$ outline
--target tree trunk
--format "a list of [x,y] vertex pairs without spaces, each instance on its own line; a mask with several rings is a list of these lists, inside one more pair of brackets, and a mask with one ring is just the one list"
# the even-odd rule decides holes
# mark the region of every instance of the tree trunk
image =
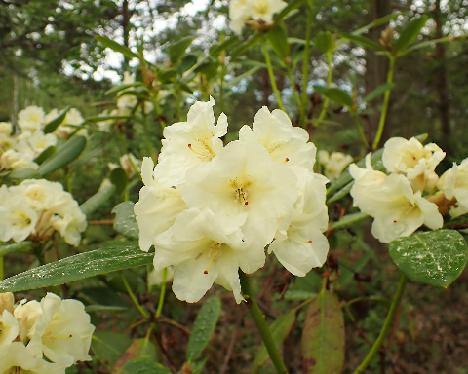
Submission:
[[[129,4],[128,0],[123,0],[122,9],[122,20],[123,40],[123,44],[127,47],[129,47],[130,27],[130,19],[131,17],[129,9]],[[129,59],[125,56],[124,55],[123,71],[127,71],[129,64]]]
[[[436,64],[435,74],[434,75],[436,88],[439,100],[438,101],[438,106],[444,146],[449,147],[449,142],[451,130],[450,125],[450,107],[446,57],[446,47],[444,43],[438,43],[435,50]],[[433,17],[436,25],[435,34],[435,38],[443,38],[443,28],[444,22],[440,4],[441,6],[441,0],[435,0],[434,15]]]
[[[377,87],[385,83],[388,66],[387,58],[383,56],[378,56],[370,50],[366,55],[366,72],[365,76],[366,92],[369,93]],[[370,17],[369,21],[386,16],[386,15],[391,13],[391,4],[390,0],[372,0],[369,11]],[[380,115],[381,101],[375,100],[373,104],[374,106],[374,112],[368,120],[367,133],[375,133]],[[386,28],[387,25],[383,25],[373,28],[369,33],[369,37],[374,41],[378,42],[382,31]],[[386,121],[390,121],[388,117]]]

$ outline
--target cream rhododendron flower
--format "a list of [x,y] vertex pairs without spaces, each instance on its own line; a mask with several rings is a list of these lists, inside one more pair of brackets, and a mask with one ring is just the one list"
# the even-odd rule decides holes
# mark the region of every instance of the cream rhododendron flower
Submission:
[[[4,293],[0,293],[0,313],[4,313],[2,312],[5,311],[13,312],[14,310],[14,302],[15,304],[14,298],[14,294],[10,292],[6,292]],[[0,196],[1,198],[1,193]]]
[[37,365],[37,359],[33,357],[21,342],[14,342],[5,347],[0,347],[0,373],[5,374],[28,373],[32,373],[45,374],[45,371],[41,372],[34,371]]
[[278,231],[275,236],[275,240],[268,247],[269,251],[274,253],[281,264],[295,276],[305,276],[313,267],[321,267],[326,261],[329,249],[329,243],[327,238],[323,233],[328,229],[328,209],[326,205],[326,188],[327,178],[319,174],[306,174],[299,188],[301,192],[290,215],[284,219]]
[[160,153],[158,163],[154,171],[155,176],[161,183],[170,187],[179,185],[184,182],[187,171],[196,166],[211,161],[224,146],[220,137],[226,134],[227,130],[227,118],[223,113],[219,116],[216,125],[213,107],[216,101],[212,98],[207,102],[196,101],[190,108],[187,115],[187,121],[173,124],[164,129],[164,138],[162,141],[163,146]]
[[64,367],[71,366],[74,362],[92,359],[88,353],[90,348],[92,335],[96,327],[90,323],[90,317],[85,311],[83,304],[77,300],[67,299],[62,300],[56,294],[48,293],[40,302],[30,301],[17,307],[15,311],[15,317],[20,321],[22,341],[27,341],[26,348],[36,357],[41,359],[43,354],[48,360]]
[[38,165],[33,161],[34,155],[30,152],[20,152],[14,149],[8,149],[8,150],[0,154],[0,170],[5,169],[15,169],[26,168],[37,169]]
[[18,337],[19,333],[19,324],[17,320],[10,311],[6,310],[2,310],[4,311],[0,315],[0,351],[4,349],[14,341]]
[[201,299],[207,291],[215,282],[232,291],[238,304],[242,301],[241,288],[238,272],[239,268],[248,274],[263,266],[265,258],[263,246],[251,245],[244,241],[241,231],[230,228],[222,224],[215,213],[207,209],[203,210],[193,208],[185,211],[178,216],[174,225],[165,233],[158,238],[154,260],[155,271],[159,271],[169,266],[174,266],[174,273],[173,290],[178,299],[190,302],[195,302]]
[[38,212],[16,196],[9,193],[8,198],[0,202],[0,242],[7,242],[11,240],[18,242],[23,241],[32,233],[37,222],[38,222],[39,216]]
[[247,242],[257,241],[263,246],[271,242],[278,227],[279,218],[288,213],[296,199],[297,192],[294,188],[296,178],[292,170],[286,166],[273,161],[263,147],[256,143],[248,141],[243,142],[238,140],[230,143],[222,150],[212,162],[192,170],[187,174],[186,183],[180,186],[182,196],[188,205],[201,208],[209,208],[215,212],[225,227],[241,227]]
[[354,201],[354,205],[374,218],[371,231],[373,236],[383,243],[388,243],[401,237],[409,236],[423,224],[433,230],[441,228],[443,224],[443,218],[436,205],[423,198],[420,191],[414,192],[408,179],[404,175],[398,174],[387,175],[382,172],[371,169],[369,164],[367,168],[360,168],[353,164],[349,169],[355,181],[350,193]]
[[61,184],[43,179],[31,179],[22,181],[18,186],[7,187],[3,185],[0,191],[0,197],[3,193],[6,197],[0,201],[0,241],[7,241],[12,240],[16,242],[22,241],[28,238],[39,241],[48,239],[57,230],[66,243],[77,246],[80,242],[81,234],[87,227],[86,216],[81,210],[78,204],[68,192],[63,191]]
[[142,163],[141,174],[144,185],[139,193],[139,199],[134,208],[139,231],[139,245],[141,250],[148,251],[150,247],[154,243],[157,236],[170,228],[175,221],[176,215],[186,208],[186,206],[177,189],[162,185],[154,178],[153,174],[154,164],[150,157],[145,157]]
[[324,150],[320,150],[318,153],[318,160],[322,167],[323,167],[324,173],[328,178],[333,179],[337,178],[341,174],[345,168],[353,162],[353,158],[349,155],[339,152],[332,152],[330,153]]
[[253,128],[246,126],[242,127],[239,133],[239,139],[242,141],[252,140],[261,144],[275,161],[285,164],[302,167],[312,170],[315,162],[316,148],[314,144],[309,142],[309,135],[304,129],[297,127],[293,127],[291,121],[288,116],[284,111],[277,109],[270,112],[265,105],[255,115],[253,124]]
[[287,5],[286,1],[278,0],[231,0],[229,6],[229,10],[230,26],[233,31],[237,33],[240,33],[244,24],[249,20],[253,20],[262,22],[268,24],[272,23],[274,14],[278,13],[284,9]]
[[45,123],[45,115],[44,110],[40,107],[32,105],[34,106],[29,106],[20,111],[18,115],[18,125],[22,131],[29,131],[33,132],[36,131],[41,130]]
[[422,191],[425,190],[431,191],[437,183],[438,177],[434,170],[445,157],[445,154],[440,147],[433,143],[423,145],[414,137],[407,139],[400,137],[393,137],[385,142],[382,157],[383,165],[390,173],[401,173],[406,175],[409,179],[414,189]]
[[37,131],[33,133],[27,132],[23,132],[18,138],[18,143],[15,148],[21,153],[30,153],[34,155],[38,155],[51,146],[56,145],[58,141],[57,137],[53,134],[45,134],[41,131]]
[[463,214],[468,213],[468,157],[458,165],[455,164],[442,175],[438,183],[438,188],[443,192],[448,200],[455,199],[456,203],[456,206],[451,208],[450,215],[457,216]]
[[11,134],[13,129],[11,123],[9,122],[0,122],[0,134],[9,135]]
[[274,252],[281,263],[294,274],[303,276],[314,267],[322,266],[328,255],[328,240],[323,234],[328,225],[328,215],[325,203],[327,178],[313,172],[316,149],[314,144],[308,142],[308,135],[304,130],[294,127],[285,112],[277,110],[270,112],[265,106],[257,112],[252,128],[245,126],[240,130],[239,139],[224,145],[220,138],[227,132],[227,120],[222,114],[216,124],[213,111],[214,99],[207,102],[197,102],[190,108],[186,122],[175,124],[165,129],[163,148],[156,168],[150,158],[144,158],[141,170],[143,184],[135,210],[139,231],[139,246],[145,252],[154,244],[154,272],[150,275],[161,282],[161,271],[173,272],[173,290],[179,300],[196,303],[216,283],[233,292],[238,303],[243,300],[238,272],[252,274],[265,264],[265,247],[269,245],[269,253]]

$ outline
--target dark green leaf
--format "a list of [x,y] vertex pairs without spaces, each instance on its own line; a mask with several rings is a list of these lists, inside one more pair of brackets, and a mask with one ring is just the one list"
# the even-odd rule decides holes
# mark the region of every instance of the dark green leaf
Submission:
[[93,335],[92,350],[96,358],[108,365],[112,366],[117,360],[125,351],[130,345],[132,341],[130,337],[126,334],[110,331],[98,331]]
[[58,261],[35,268],[31,269],[0,282],[0,292],[5,292],[9,291],[14,292],[53,286],[89,278],[99,275],[108,273],[151,264],[153,255],[139,250],[137,242],[110,242],[104,244],[98,249],[82,253],[62,259]]
[[213,297],[205,301],[198,314],[194,323],[188,343],[187,348],[187,359],[190,361],[194,361],[199,358],[203,351],[207,346],[215,330],[216,324],[221,311],[221,303],[218,297]]
[[394,53],[398,55],[404,53],[407,48],[414,42],[419,34],[422,28],[426,23],[429,17],[425,16],[422,16],[418,18],[411,20],[405,28],[401,32],[399,38],[395,42],[393,46]]
[[134,203],[129,201],[120,204],[114,207],[111,212],[115,214],[115,216],[113,228],[119,233],[129,238],[138,239],[138,228],[134,211]]
[[457,36],[449,36],[441,38],[415,43],[408,48],[405,52],[400,53],[400,55],[408,54],[413,52],[417,50],[426,48],[433,47],[440,43],[449,43],[464,40],[468,38],[468,35],[461,35]]
[[373,90],[366,96],[364,98],[364,102],[369,102],[378,97],[382,95],[387,91],[392,89],[393,88],[393,84],[391,83],[388,83],[380,85]]
[[191,44],[194,38],[195,37],[189,36],[185,36],[187,37],[180,38],[166,47],[165,51],[169,56],[172,62],[175,63],[182,57],[187,49]]
[[116,188],[116,194],[120,195],[125,189],[128,183],[128,177],[124,169],[119,167],[111,170],[110,177],[110,179],[112,183]]
[[87,140],[84,136],[76,135],[70,138],[62,145],[58,149],[55,155],[51,158],[46,161],[39,167],[38,172],[41,176],[45,176],[50,173],[69,164],[77,158],[85,148]]
[[115,185],[111,184],[101,187],[96,194],[91,197],[80,206],[81,209],[88,217],[111,198],[115,193],[116,189]]
[[330,227],[330,228],[334,230],[341,229],[349,227],[362,220],[368,217],[368,214],[361,212],[357,212],[359,213],[353,213],[345,215],[342,217],[337,221],[332,223]]
[[[292,309],[287,313],[277,318],[270,326],[270,330],[277,347],[278,347],[282,350],[283,343],[291,331],[295,321],[295,316],[296,310]],[[254,372],[257,372],[259,368],[266,364],[269,357],[265,347],[263,343],[256,352],[253,367],[254,365]]]
[[185,55],[178,64],[177,67],[177,71],[181,74],[189,69],[197,63],[198,59],[198,57],[194,55]]
[[354,104],[352,98],[347,92],[337,88],[330,88],[319,86],[314,86],[315,91],[316,91],[323,95],[327,97],[331,100],[342,105],[350,107]]
[[331,32],[327,31],[323,31],[318,33],[314,39],[314,43],[317,48],[318,49],[319,49],[321,53],[326,54],[333,51],[334,49],[334,40],[333,35]]
[[405,238],[401,238],[390,243],[389,248],[389,252],[392,259],[399,269],[411,280],[415,282],[425,283],[436,286],[447,287],[460,276],[465,267],[468,260],[468,247],[462,235],[454,230],[443,229],[435,231],[417,233]]
[[313,374],[322,374],[339,373],[343,370],[344,358],[345,338],[343,317],[340,304],[334,293],[328,290],[322,290],[315,300],[309,306],[305,319],[301,340],[301,346],[304,363],[304,373]]
[[63,121],[70,107],[66,107],[59,115],[47,124],[45,125],[44,129],[44,133],[49,133],[55,131]]
[[126,57],[130,59],[134,58],[138,58],[140,57],[129,48],[116,42],[115,41],[103,36],[96,36],[97,41],[100,43],[105,47],[109,48],[116,52],[120,53]]
[[53,155],[54,155],[57,149],[56,146],[51,146],[47,148],[33,161],[39,165],[41,164]]
[[152,359],[148,358],[141,358],[139,359],[131,360],[126,363],[122,370],[122,374],[172,374],[171,370],[161,364],[156,362]]
[[381,51],[384,49],[380,45],[371,39],[368,38],[361,35],[349,34],[344,33],[346,34],[341,34],[341,36],[345,39],[350,41],[366,49],[369,49],[375,51]]
[[282,25],[278,24],[269,31],[266,35],[269,42],[276,54],[283,60],[290,55],[290,50],[288,42],[288,38],[286,30]]

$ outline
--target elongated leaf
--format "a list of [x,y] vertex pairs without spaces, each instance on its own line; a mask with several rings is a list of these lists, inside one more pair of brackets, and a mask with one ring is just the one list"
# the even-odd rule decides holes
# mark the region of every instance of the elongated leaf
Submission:
[[353,35],[359,35],[367,32],[371,29],[388,23],[389,21],[397,18],[400,13],[396,12],[387,15],[380,18],[374,19],[373,21],[366,25],[352,32]]
[[172,62],[174,63],[180,59],[184,54],[187,49],[191,44],[194,38],[195,37],[189,36],[185,36],[187,37],[180,38],[166,47],[165,51],[169,56]]
[[152,359],[148,358],[142,358],[138,359],[132,360],[126,363],[122,371],[122,374],[172,374],[172,371],[168,368],[161,364],[156,362]]
[[193,326],[187,347],[187,356],[188,360],[193,361],[200,357],[203,351],[207,346],[215,330],[216,324],[221,311],[221,303],[218,297],[213,297],[205,301],[198,314]]
[[314,39],[314,43],[317,48],[324,54],[325,54],[334,50],[334,44],[333,35],[331,32],[327,31],[323,31],[318,33]]
[[38,172],[41,176],[45,176],[58,169],[63,167],[67,165],[76,159],[81,153],[84,149],[87,141],[85,137],[79,135],[75,135],[69,139],[62,145],[58,149],[55,155],[51,158],[46,161],[39,167]]
[[404,52],[418,36],[422,28],[426,23],[429,17],[425,16],[422,16],[418,18],[411,20],[405,28],[401,32],[399,37],[396,41],[393,46],[394,53],[398,55]]
[[290,55],[290,50],[288,42],[288,38],[286,29],[281,25],[277,25],[267,33],[267,37],[269,42],[273,49],[280,58],[284,59]]
[[55,131],[63,121],[70,107],[66,107],[59,115],[47,124],[45,125],[44,129],[44,133],[49,133]]
[[384,49],[380,45],[371,39],[368,38],[361,35],[359,35],[343,33],[344,34],[341,34],[342,38],[343,38],[356,44],[366,49],[369,49],[375,51],[381,51]]
[[456,231],[443,229],[435,231],[414,234],[409,237],[399,239],[390,243],[389,252],[392,259],[401,271],[412,281],[424,283],[436,286],[447,287],[460,276],[466,265],[468,260],[468,247],[462,235]]
[[359,213],[354,213],[348,214],[344,216],[337,221],[332,223],[330,227],[330,228],[334,230],[341,229],[349,227],[362,220],[368,217],[368,214],[361,212],[357,212]]
[[304,362],[304,373],[313,374],[320,374],[341,373],[344,362],[344,350],[345,346],[344,323],[340,304],[335,294],[327,290],[322,290],[315,300],[310,305],[307,312],[301,339],[301,346]]
[[28,270],[24,272],[0,282],[0,292],[15,292],[53,286],[89,278],[102,274],[108,273],[151,264],[153,255],[139,250],[137,242],[109,242],[98,249],[82,253],[62,259],[58,261]]
[[408,54],[413,52],[417,50],[426,48],[433,47],[440,43],[447,43],[465,40],[468,39],[468,33],[467,35],[451,36],[430,40],[412,44],[405,52],[400,53],[400,55]]
[[351,97],[347,92],[337,88],[328,88],[320,86],[314,86],[315,91],[316,91],[322,94],[327,97],[331,100],[345,106],[349,107],[353,105],[353,101]]
[[388,83],[380,85],[373,90],[366,96],[364,98],[364,102],[369,102],[378,97],[382,95],[387,91],[392,89],[393,88],[393,84],[391,83]]
[[56,151],[57,150],[56,146],[51,146],[47,148],[33,161],[40,165],[53,155]]
[[130,59],[133,58],[138,58],[140,57],[129,48],[116,42],[115,41],[103,36],[96,36],[97,41],[100,43],[105,47],[109,48],[116,52],[120,53],[126,57]]
[[[290,333],[295,321],[295,316],[296,310],[294,309],[276,319],[270,326],[270,330],[277,347],[282,348],[284,341]],[[269,357],[267,352],[265,346],[262,344],[257,351],[255,357],[253,367],[254,365],[254,372],[257,372],[260,367],[264,365],[267,361]]]
[[114,194],[116,190],[116,185],[110,184],[101,188],[100,188],[96,194],[92,196],[80,206],[81,209],[85,215],[90,216],[94,212],[101,206],[107,202]]
[[138,228],[134,211],[135,203],[128,201],[120,204],[114,207],[111,212],[115,214],[115,216],[113,228],[119,233],[129,238],[138,239]]

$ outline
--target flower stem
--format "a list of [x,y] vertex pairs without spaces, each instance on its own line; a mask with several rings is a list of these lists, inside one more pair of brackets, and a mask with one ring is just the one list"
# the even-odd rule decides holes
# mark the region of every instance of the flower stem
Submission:
[[[377,131],[373,140],[372,145],[372,150],[377,149],[382,136],[386,121],[389,103],[391,92],[391,88],[388,88],[385,92],[381,111],[378,126]],[[387,77],[386,84],[390,86],[393,82],[394,74],[395,71],[396,57],[391,55],[389,57],[389,68],[387,73]]]
[[264,56],[266,65],[267,65],[267,70],[271,86],[277,102],[278,106],[281,110],[285,111],[285,108],[282,101],[281,94],[278,88],[276,83],[276,79],[274,75],[273,68],[267,47],[267,44],[263,44],[262,47],[262,52]]
[[4,279],[4,257],[0,255],[0,281]]
[[[333,50],[327,52],[326,57],[328,71],[327,76],[327,88],[330,88],[332,84],[333,80]],[[328,111],[330,100],[328,97],[325,97],[324,100],[320,114],[315,125],[318,127],[325,118],[325,117],[328,112]]]
[[288,372],[280,353],[275,343],[272,335],[264,316],[259,307],[255,299],[251,283],[249,277],[242,272],[240,272],[240,278],[242,286],[242,290],[245,297],[246,297],[250,312],[261,338],[274,366],[275,366],[277,373],[284,374],[288,373]]
[[387,315],[378,336],[374,342],[370,350],[364,359],[361,363],[356,369],[353,374],[359,374],[364,373],[366,369],[372,360],[375,355],[379,350],[392,324],[396,312],[400,303],[407,281],[406,275],[401,274],[399,282],[398,287],[394,295]]
[[132,290],[125,276],[122,276],[122,280],[129,296],[134,305],[139,313],[144,319],[148,319],[148,314],[146,310],[141,306],[135,294]]
[[159,318],[161,316],[164,303],[165,299],[167,280],[167,269],[166,267],[163,271],[162,279],[161,288],[159,296],[159,299],[155,315],[156,318]]
[[309,74],[310,52],[311,37],[312,21],[312,11],[307,3],[306,5],[306,22],[305,41],[305,45],[303,54],[302,69],[302,76],[301,99],[301,106],[300,110],[301,116],[301,122],[304,123],[307,117],[308,105],[308,98],[307,89],[309,81]]

